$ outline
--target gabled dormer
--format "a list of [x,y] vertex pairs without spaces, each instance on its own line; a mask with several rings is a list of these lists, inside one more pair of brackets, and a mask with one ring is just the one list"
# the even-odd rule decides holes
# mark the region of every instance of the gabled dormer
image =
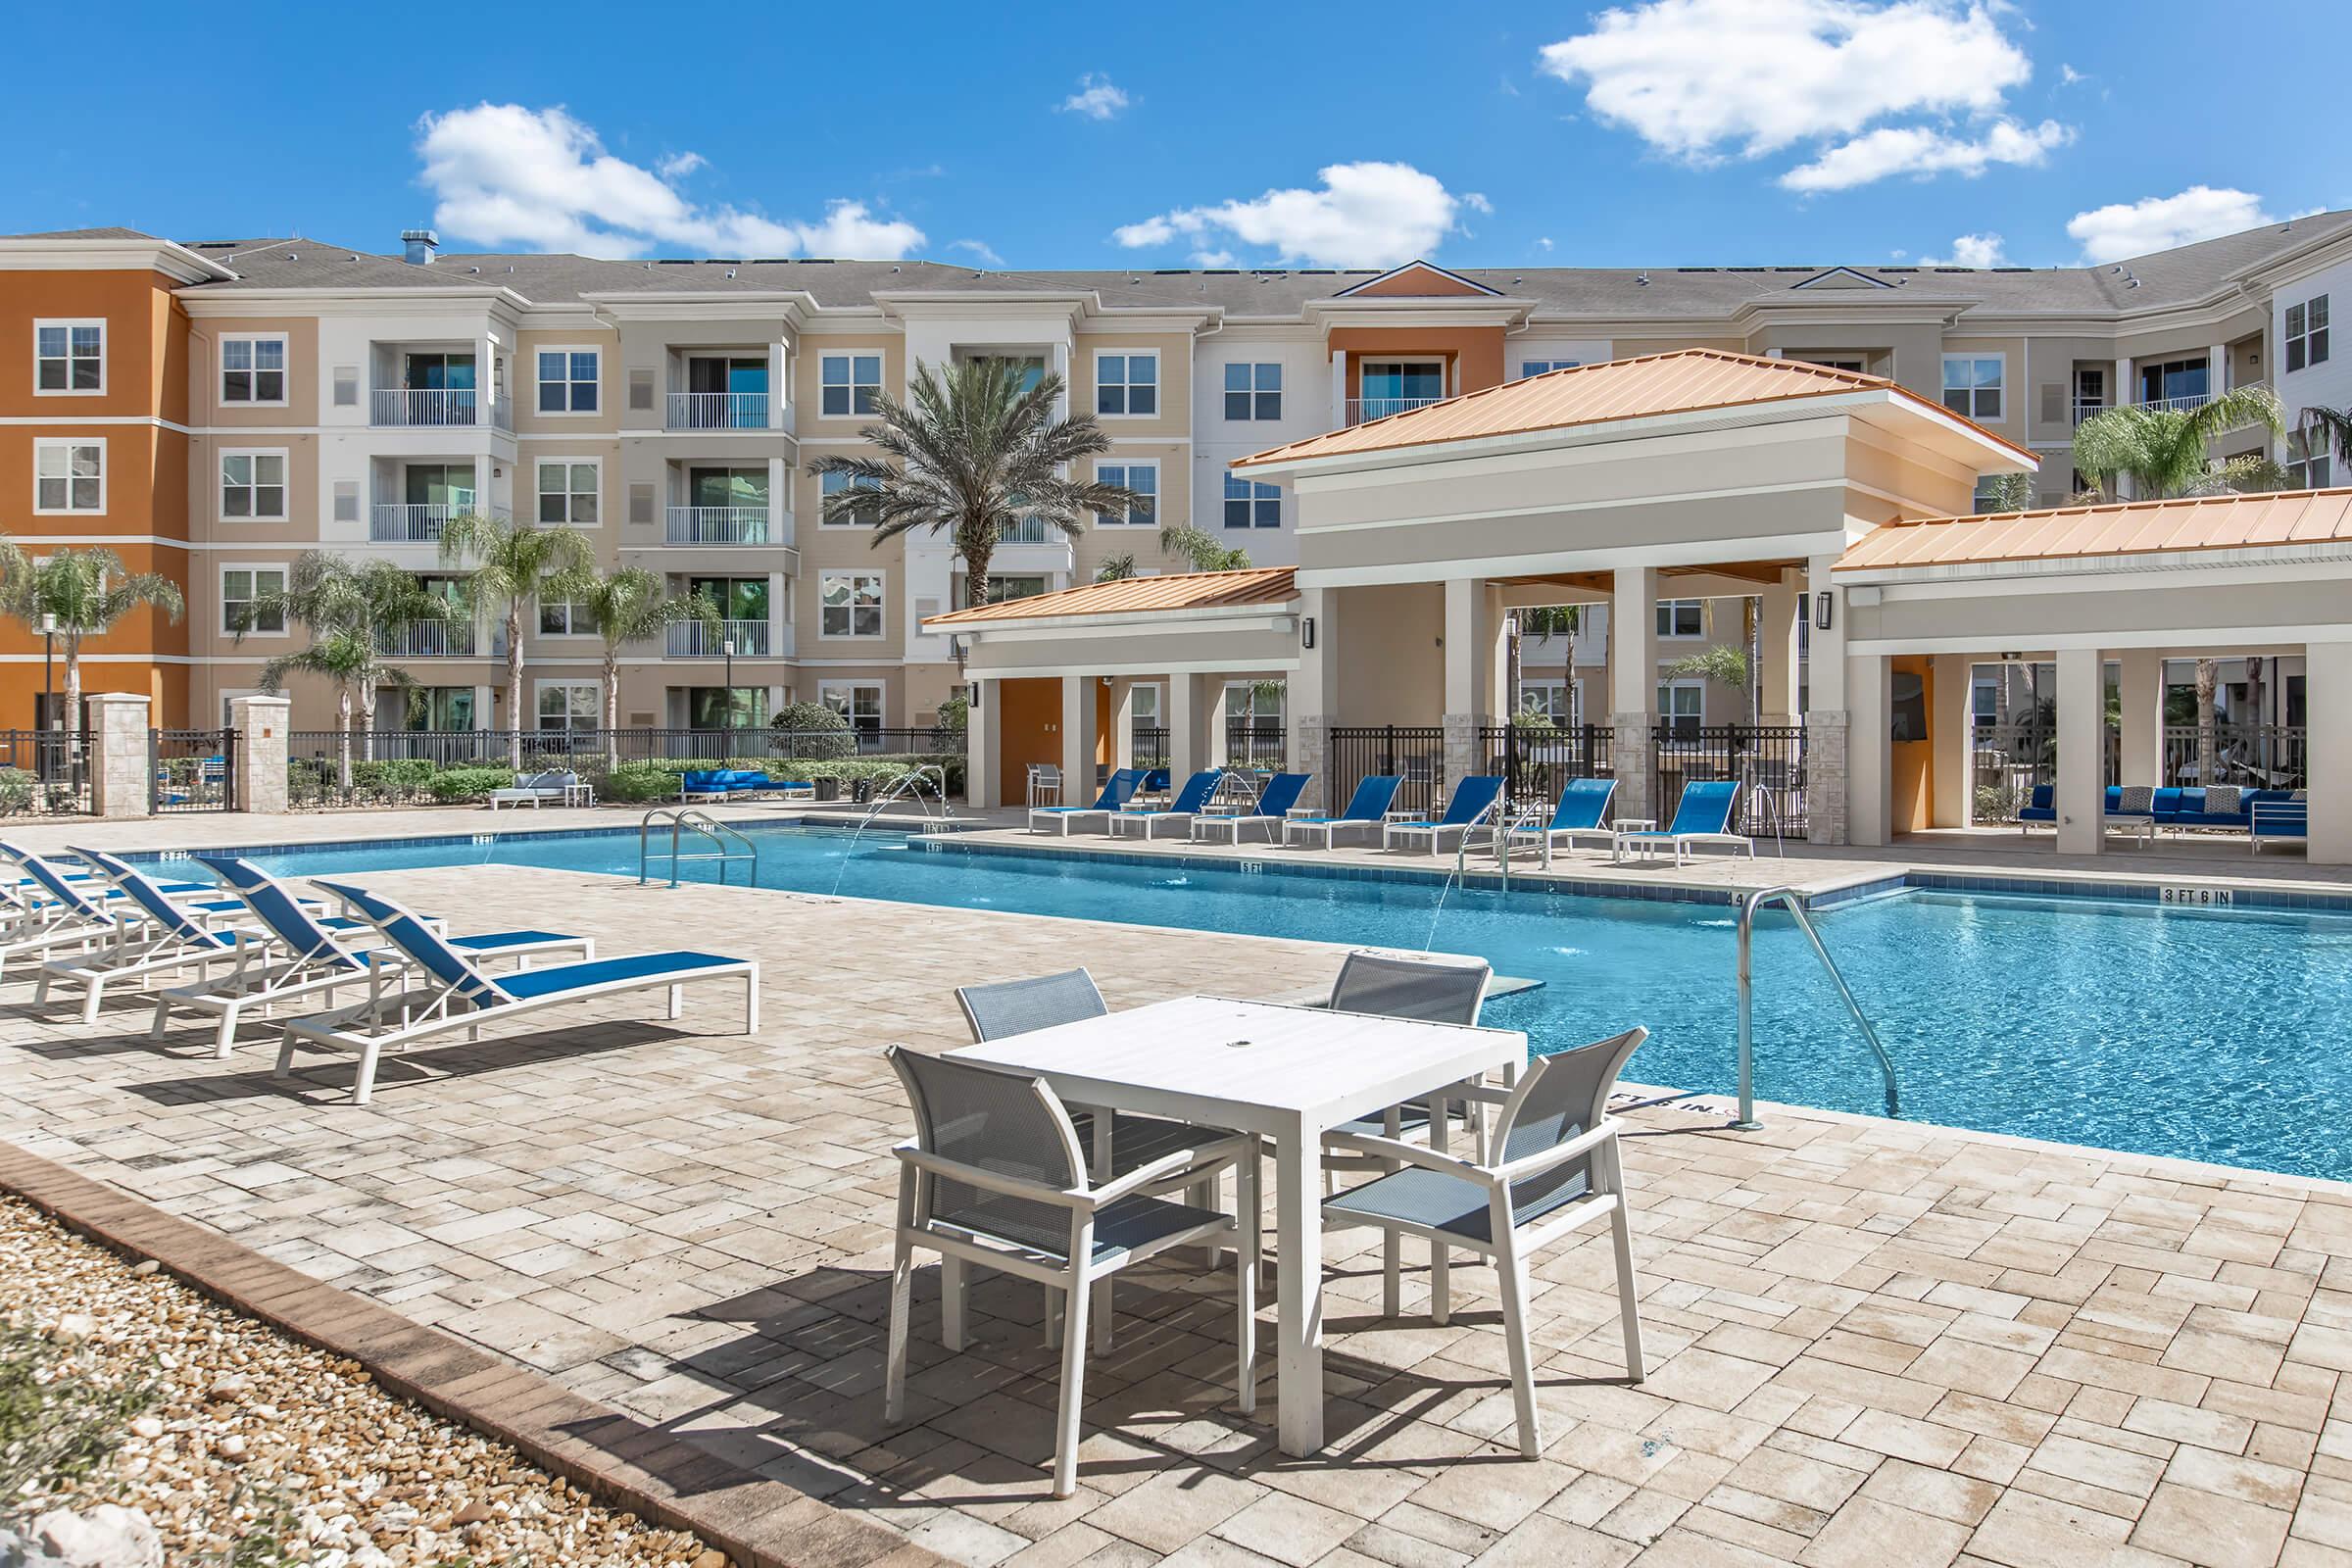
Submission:
[[1790,285],[1794,290],[1889,290],[1897,286],[1883,279],[1870,276],[1851,268],[1840,266],[1823,270]]
[[1335,298],[1500,298],[1500,291],[1420,259],[1401,265],[1338,293]]

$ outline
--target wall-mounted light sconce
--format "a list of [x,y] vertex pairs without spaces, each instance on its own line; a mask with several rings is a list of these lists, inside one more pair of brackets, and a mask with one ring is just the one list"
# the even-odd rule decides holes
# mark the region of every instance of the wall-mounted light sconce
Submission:
[[1300,641],[1302,649],[1311,650],[1315,647],[1315,636],[1316,628],[1314,616],[1302,617],[1300,624]]
[[1825,589],[1816,594],[1815,625],[1817,629],[1826,632],[1833,628],[1834,613],[1833,603],[1833,591]]

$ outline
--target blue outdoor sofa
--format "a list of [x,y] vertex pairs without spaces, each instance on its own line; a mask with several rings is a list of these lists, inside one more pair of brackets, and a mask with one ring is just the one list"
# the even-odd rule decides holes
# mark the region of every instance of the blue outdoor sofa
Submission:
[[686,771],[682,776],[679,800],[684,801],[706,800],[723,803],[737,795],[778,793],[788,796],[813,796],[814,788],[812,781],[772,778],[760,769],[710,769]]
[[[2287,789],[2248,789],[2237,791],[2235,809],[2208,809],[2208,791],[2202,788],[2160,788],[2153,791],[2150,812],[2158,829],[2207,829],[2233,830],[2255,835],[2257,815],[2263,819],[2262,837],[2277,840],[2301,837],[2307,803]],[[2034,824],[2056,824],[2053,784],[2034,785],[2029,804],[2017,812],[2022,828],[2029,831]],[[2103,808],[2108,816],[2119,815],[2123,792],[2121,786],[2106,787]]]

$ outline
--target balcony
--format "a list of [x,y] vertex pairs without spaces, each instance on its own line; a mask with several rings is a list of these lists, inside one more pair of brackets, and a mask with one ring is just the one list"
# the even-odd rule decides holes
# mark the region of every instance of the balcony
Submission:
[[666,427],[673,430],[764,429],[769,425],[769,394],[763,392],[672,392],[667,395]]
[[379,504],[371,507],[368,538],[373,543],[436,544],[441,537],[445,524],[454,517],[487,510],[489,514],[502,518],[508,515],[504,508],[483,509],[466,503],[442,503],[438,504]]
[[667,509],[666,542],[673,545],[770,545],[770,511],[764,507],[707,507],[673,506]]
[[1042,545],[1066,543],[1069,537],[1059,529],[1050,526],[1044,519],[1034,516],[1024,516],[1003,530],[997,542],[1002,545]]
[[1420,409],[1446,400],[1440,397],[1377,397],[1373,398],[1349,398],[1346,403],[1347,424],[1354,425]]
[[378,636],[379,649],[386,658],[400,659],[476,657],[480,642],[475,625],[467,620],[414,620]]
[[[469,388],[406,390],[376,388],[371,392],[370,424],[376,427],[473,427],[483,423],[477,390]],[[501,429],[512,429],[508,404],[495,405],[496,425]]]
[[732,641],[734,657],[738,659],[760,659],[770,657],[770,623],[764,619],[731,619],[719,622],[716,632],[702,622],[687,622],[667,627],[666,653],[668,657],[688,659],[721,659],[726,657],[725,645]]

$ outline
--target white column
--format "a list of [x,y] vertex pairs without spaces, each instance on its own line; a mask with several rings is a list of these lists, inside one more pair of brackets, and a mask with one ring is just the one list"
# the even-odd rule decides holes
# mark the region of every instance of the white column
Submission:
[[1222,761],[1215,747],[1204,744],[1207,738],[1201,733],[1197,689],[1198,675],[1174,671],[1165,679],[1162,719],[1167,729],[1172,781]]
[[[498,412],[496,407],[497,379],[496,371],[498,345],[494,336],[486,334],[477,338],[475,374],[478,420],[483,426],[495,426]],[[476,492],[485,505],[490,501],[488,465],[477,458]],[[512,368],[513,374],[519,378],[522,367],[516,366]]]
[[1057,419],[1067,419],[1072,403],[1073,383],[1070,345],[1065,341],[1053,345],[1052,368],[1061,379],[1063,390],[1056,402],[1055,415]]
[[2228,345],[2216,344],[2208,347],[2208,380],[2209,396],[2218,397],[2229,389],[2228,372]]
[[1002,725],[997,710],[1003,688],[1002,681],[975,678],[970,682],[971,698],[967,720],[967,757],[966,803],[976,810],[1009,804],[999,798],[1002,746]]
[[1615,571],[1610,609],[1610,714],[1614,731],[1613,765],[1618,785],[1614,808],[1617,818],[1664,818],[1668,803],[1659,802],[1655,745],[1652,732],[1657,720],[1658,647],[1656,630],[1657,572],[1651,567],[1620,567]]
[[1229,739],[1231,717],[1227,677],[1219,672],[1178,678],[1195,683],[1195,710],[1201,746],[1196,755],[1205,760],[1195,766],[1231,765],[1238,760],[1231,754]]
[[1891,752],[1890,661],[1885,656],[1856,656],[1845,661],[1849,721],[1847,760],[1847,843],[1858,846],[1885,846],[1891,837]]
[[2056,658],[2057,753],[2054,802],[2057,814],[2057,847],[2060,854],[2096,855],[2102,851],[2105,790],[2103,753],[2105,728],[2103,660],[2099,649],[2059,649]]
[[1120,677],[1114,680],[1110,717],[1112,766],[1117,769],[1127,769],[1136,766],[1136,755],[1134,741],[1134,710],[1137,682],[1131,678]]
[[788,377],[789,367],[787,348],[781,341],[770,343],[768,350],[768,427],[772,429],[786,429],[790,381]]
[[1062,760],[1064,804],[1085,805],[1093,800],[1097,792],[1097,756],[1098,722],[1096,690],[1097,676],[1071,675],[1062,678]]
[[2308,717],[2309,831],[2308,858],[2310,864],[2352,865],[2352,642],[2306,645],[2306,701]]
[[[1831,580],[1836,555],[1810,558],[1806,576],[1807,602],[1801,608],[1813,616],[1809,648],[1810,707],[1830,712],[1840,712],[1848,708],[1845,675],[1846,609],[1843,592]],[[1831,626],[1825,630],[1821,623],[1821,598],[1826,592],[1831,598]]]
[[2165,782],[2162,773],[2162,655],[2158,650],[2131,649],[2120,652],[2120,782],[2125,785],[2158,786]]
[[1345,350],[1334,350],[1331,354],[1331,401],[1330,423],[1333,430],[1347,426],[1347,357]]
[[1759,665],[1757,676],[1759,722],[1766,726],[1794,724],[1798,710],[1797,621],[1804,597],[1795,585],[1793,571],[1784,570],[1778,583],[1764,586],[1759,597]]
[[768,540],[773,544],[792,545],[797,542],[790,521],[792,514],[792,466],[779,456],[768,461]]
[[[1300,592],[1300,665],[1289,688],[1287,710],[1289,766],[1314,774],[1301,799],[1302,805],[1322,805],[1334,809],[1344,803],[1330,800],[1325,734],[1341,713],[1340,662],[1335,653],[1340,637],[1340,590],[1308,587]],[[1313,626],[1312,647],[1307,646],[1306,627]]]
[[1445,634],[1445,716],[1484,723],[1494,710],[1492,623],[1485,582],[1477,579],[1457,579],[1444,583]]
[[[2115,363],[2116,383],[2111,403],[2112,407],[2121,407],[2137,403],[2136,391],[2132,383],[2132,358],[2121,357]],[[2115,481],[2117,498],[2128,499],[2132,496],[2132,482],[2128,475],[2118,474]],[[2096,475],[2084,475],[2086,482],[2096,483]]]

